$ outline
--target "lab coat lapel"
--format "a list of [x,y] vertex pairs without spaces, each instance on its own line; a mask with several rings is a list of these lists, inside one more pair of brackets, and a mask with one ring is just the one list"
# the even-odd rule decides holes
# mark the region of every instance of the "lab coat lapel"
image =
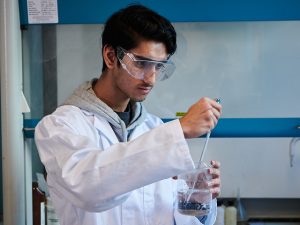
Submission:
[[119,141],[116,135],[111,126],[107,121],[100,117],[99,119],[97,116],[95,116],[94,125],[97,130],[104,136],[109,140],[110,144],[114,144],[119,143]]

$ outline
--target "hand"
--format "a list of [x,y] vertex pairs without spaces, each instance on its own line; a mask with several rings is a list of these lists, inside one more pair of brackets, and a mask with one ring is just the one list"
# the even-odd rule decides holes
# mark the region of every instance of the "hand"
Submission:
[[221,114],[222,106],[214,100],[207,98],[203,98],[191,106],[186,114],[186,115],[179,119],[179,121],[180,121],[185,138],[195,138],[207,133],[213,129],[216,125]]
[[210,183],[209,181],[209,187],[212,194],[212,198],[215,198],[219,196],[221,189],[220,169],[220,162],[212,160],[211,162],[211,166],[213,166],[209,169],[209,173],[212,175],[212,179]]

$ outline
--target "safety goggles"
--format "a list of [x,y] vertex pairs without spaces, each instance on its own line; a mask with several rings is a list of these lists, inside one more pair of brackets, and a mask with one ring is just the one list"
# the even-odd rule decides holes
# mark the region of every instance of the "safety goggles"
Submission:
[[155,74],[156,80],[161,81],[168,79],[173,73],[175,69],[175,67],[174,63],[168,60],[163,61],[159,61],[143,58],[145,57],[135,55],[135,54],[128,52],[124,49],[120,47],[117,47],[117,57],[123,69],[125,69],[128,73],[128,74],[137,79],[144,80],[147,76],[151,76],[154,72]]

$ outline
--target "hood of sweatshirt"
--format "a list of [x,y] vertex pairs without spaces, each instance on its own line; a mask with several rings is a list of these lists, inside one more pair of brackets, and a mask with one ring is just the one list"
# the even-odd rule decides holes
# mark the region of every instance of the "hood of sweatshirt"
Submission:
[[92,88],[92,85],[95,80],[94,78],[93,80],[85,82],[76,89],[74,91],[72,95],[68,98],[66,100],[62,105],[72,105],[92,113],[96,116],[107,119],[107,120],[111,126],[118,138],[121,142],[127,141],[127,137],[128,133],[143,122],[144,122],[147,113],[145,108],[141,102],[131,102],[131,108],[133,117],[132,118],[130,124],[126,127],[125,123],[120,118],[110,107],[96,96]]

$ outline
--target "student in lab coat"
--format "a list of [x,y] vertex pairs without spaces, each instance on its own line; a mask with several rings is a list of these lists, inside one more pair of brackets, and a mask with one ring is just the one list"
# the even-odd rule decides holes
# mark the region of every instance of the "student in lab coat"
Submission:
[[[194,167],[193,162],[186,139],[200,136],[214,128],[221,114],[221,105],[209,98],[202,98],[190,107],[186,115],[179,119],[163,124],[160,118],[148,113],[142,103],[153,87],[156,81],[167,79],[175,69],[169,57],[176,51],[176,33],[170,22],[151,10],[140,5],[132,5],[113,14],[106,23],[102,36],[103,69],[100,78],[84,83],[53,113],[43,118],[36,128],[35,139],[41,159],[47,171],[47,181],[51,198],[61,225],[180,225],[203,224],[213,224],[216,216],[216,205],[207,217],[199,218],[179,214],[175,209],[175,199],[176,181],[173,177]],[[213,160],[210,172],[213,177],[210,188],[214,198],[218,196],[220,189],[220,178],[219,163]]]

